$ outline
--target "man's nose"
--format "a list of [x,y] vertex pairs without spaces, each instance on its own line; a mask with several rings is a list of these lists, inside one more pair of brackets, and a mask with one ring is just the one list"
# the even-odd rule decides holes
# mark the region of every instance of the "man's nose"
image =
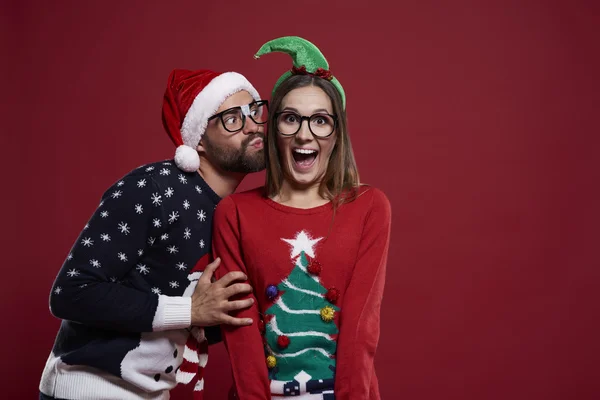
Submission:
[[242,132],[246,135],[252,134],[258,132],[259,129],[261,125],[257,124],[252,118],[248,117],[246,117],[244,127]]

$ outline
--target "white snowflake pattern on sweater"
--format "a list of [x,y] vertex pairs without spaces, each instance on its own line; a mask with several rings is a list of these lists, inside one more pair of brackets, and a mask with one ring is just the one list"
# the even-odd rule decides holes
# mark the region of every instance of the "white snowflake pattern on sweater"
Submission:
[[[210,248],[197,245],[190,237],[210,244],[212,212],[219,199],[197,173],[182,173],[170,161],[137,168],[106,191],[98,208],[87,224],[71,250],[52,288],[50,301],[53,314],[64,321],[40,384],[45,394],[61,398],[69,398],[70,390],[85,389],[85,385],[103,385],[101,379],[88,379],[80,372],[77,378],[66,365],[77,365],[85,372],[87,366],[107,372],[106,388],[114,386],[113,379],[124,380],[123,387],[129,385],[145,392],[159,392],[171,390],[176,384],[176,371],[183,360],[184,346],[189,335],[190,315],[190,297],[183,295],[189,271]],[[202,220],[187,211],[193,205],[203,210]],[[88,387],[98,393],[103,392],[101,387]],[[69,385],[61,384],[67,378]]]

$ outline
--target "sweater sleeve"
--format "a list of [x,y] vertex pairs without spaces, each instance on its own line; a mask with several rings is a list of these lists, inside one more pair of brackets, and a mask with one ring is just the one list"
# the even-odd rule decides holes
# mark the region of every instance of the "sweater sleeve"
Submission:
[[340,329],[337,352],[335,386],[336,400],[363,400],[371,398],[369,391],[374,368],[374,357],[379,338],[380,308],[383,293],[391,222],[391,208],[388,200],[382,192],[376,189],[369,189],[373,191],[371,207],[364,226],[356,261],[350,283],[345,293],[340,315]]
[[[237,327],[222,324],[222,334],[229,356],[232,367],[235,388],[240,400],[263,400],[270,399],[270,386],[261,335],[258,327],[259,315],[256,297],[252,294],[240,298],[253,297],[254,303],[250,308],[230,313],[233,317],[242,318],[252,318],[253,325]],[[213,256],[221,258],[221,264],[215,273],[218,280],[230,271],[241,271],[249,275],[243,262],[238,215],[234,201],[230,198],[226,198],[219,203],[215,212],[213,227]]]
[[50,310],[56,317],[100,328],[125,332],[148,332],[189,327],[191,319],[191,298],[165,296],[139,290],[127,283],[128,274],[135,268],[142,274],[148,271],[147,266],[141,262],[143,254],[155,242],[159,227],[168,225],[161,206],[159,186],[150,178],[127,176],[106,192],[99,206],[81,233],[56,278],[50,297]]

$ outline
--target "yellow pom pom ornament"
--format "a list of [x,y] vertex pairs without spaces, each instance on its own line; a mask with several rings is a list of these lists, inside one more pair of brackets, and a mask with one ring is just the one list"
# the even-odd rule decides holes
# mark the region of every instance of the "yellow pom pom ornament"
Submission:
[[321,309],[320,314],[323,321],[328,322],[329,322],[333,320],[335,315],[335,311],[332,307],[328,306],[326,306]]
[[277,363],[277,361],[276,357],[272,356],[268,356],[266,359],[267,365],[269,369],[271,369],[275,367]]

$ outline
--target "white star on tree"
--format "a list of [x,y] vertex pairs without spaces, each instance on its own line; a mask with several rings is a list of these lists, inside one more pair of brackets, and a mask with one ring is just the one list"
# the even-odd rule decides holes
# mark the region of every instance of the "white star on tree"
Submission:
[[186,178],[183,174],[179,174],[178,177],[179,180],[182,184],[186,184],[187,183],[187,179]]
[[136,204],[135,206],[135,210],[137,214],[142,214],[143,212],[143,208],[141,204]]
[[200,187],[196,185],[195,188],[196,191],[200,194],[202,194],[202,189]]
[[186,200],[183,202],[183,206],[185,210],[188,210],[190,208],[190,204],[188,200]]
[[177,288],[179,287],[179,283],[175,281],[171,281],[173,282],[169,282],[170,287],[173,288]]
[[170,161],[166,161],[161,164],[163,165],[171,165],[171,162]]
[[73,259],[73,257],[72,253],[69,253],[67,257],[67,261],[68,259],[69,261]]
[[138,270],[140,274],[147,275],[149,272],[149,268],[144,264],[138,264],[136,268]]
[[68,271],[67,274],[70,277],[75,277],[79,275],[80,274],[78,270],[74,269],[72,269]]
[[106,242],[110,241],[111,239],[110,235],[106,233],[104,233],[100,235],[101,239]]
[[127,223],[121,222],[118,225],[119,230],[126,235],[127,235],[130,233],[130,229]]
[[118,257],[121,261],[126,262],[127,260],[127,258],[125,254],[121,252],[117,254]]
[[303,251],[309,256],[313,259],[315,257],[313,247],[316,243],[323,239],[323,238],[312,239],[305,231],[300,231],[294,239],[281,239],[292,246],[291,253],[291,258],[293,259],[297,256]]
[[59,294],[62,292],[62,288],[59,286],[57,286],[54,291],[54,293],[58,295]]
[[91,247],[93,244],[93,240],[90,238],[85,238],[80,242],[86,247]]
[[178,252],[178,248],[175,246],[169,246],[167,249],[167,251],[171,254],[177,253]]
[[123,192],[120,190],[118,190],[112,193],[112,198],[116,199],[117,198],[121,197],[121,196]]
[[153,226],[157,228],[161,227],[161,223],[160,219],[156,218],[154,219],[153,220]]
[[161,292],[159,288],[155,287],[151,289],[152,293],[159,295],[161,294]]
[[117,278],[115,277],[110,277],[109,279],[112,283],[116,283],[117,282]]
[[172,197],[174,193],[174,190],[170,187],[168,188],[167,188],[165,192],[165,196],[168,198]]
[[108,217],[109,213],[108,211],[102,211],[100,214],[101,217],[104,218]]
[[197,212],[198,219],[202,221],[203,223],[206,219],[206,215],[204,211],[205,210],[201,210]]
[[187,267],[185,263],[181,262],[176,264],[176,268],[179,270],[185,270]]
[[191,230],[189,228],[185,228],[184,233],[184,235],[183,235],[185,239],[190,239],[191,235]]
[[163,168],[162,170],[161,168],[160,175],[165,176],[170,175],[170,170],[169,170],[165,168]]
[[205,246],[205,244],[204,240],[200,240],[199,244],[200,248],[204,248]]
[[149,237],[147,241],[150,246],[152,246],[155,242],[156,239],[152,237]]
[[155,169],[153,166],[150,166],[146,168],[145,171],[148,172],[149,172]]
[[89,263],[90,263],[90,265],[96,268],[100,268],[101,267],[101,263],[97,260],[95,259],[91,259]]
[[169,216],[169,223],[171,224],[175,222],[176,222],[179,217],[179,215],[177,211],[173,211]]
[[143,254],[143,249],[139,249],[138,252],[138,256],[142,256]]
[[83,230],[87,230],[89,227],[89,223],[86,223],[86,224],[83,229]]
[[170,237],[169,236],[167,233],[163,233],[165,234],[161,235],[161,240],[165,241],[166,240]]
[[138,188],[142,188],[146,186],[146,180],[144,179],[142,179],[137,182],[137,186]]
[[122,180],[118,182],[117,185],[119,187],[123,186],[124,185],[124,181]]

